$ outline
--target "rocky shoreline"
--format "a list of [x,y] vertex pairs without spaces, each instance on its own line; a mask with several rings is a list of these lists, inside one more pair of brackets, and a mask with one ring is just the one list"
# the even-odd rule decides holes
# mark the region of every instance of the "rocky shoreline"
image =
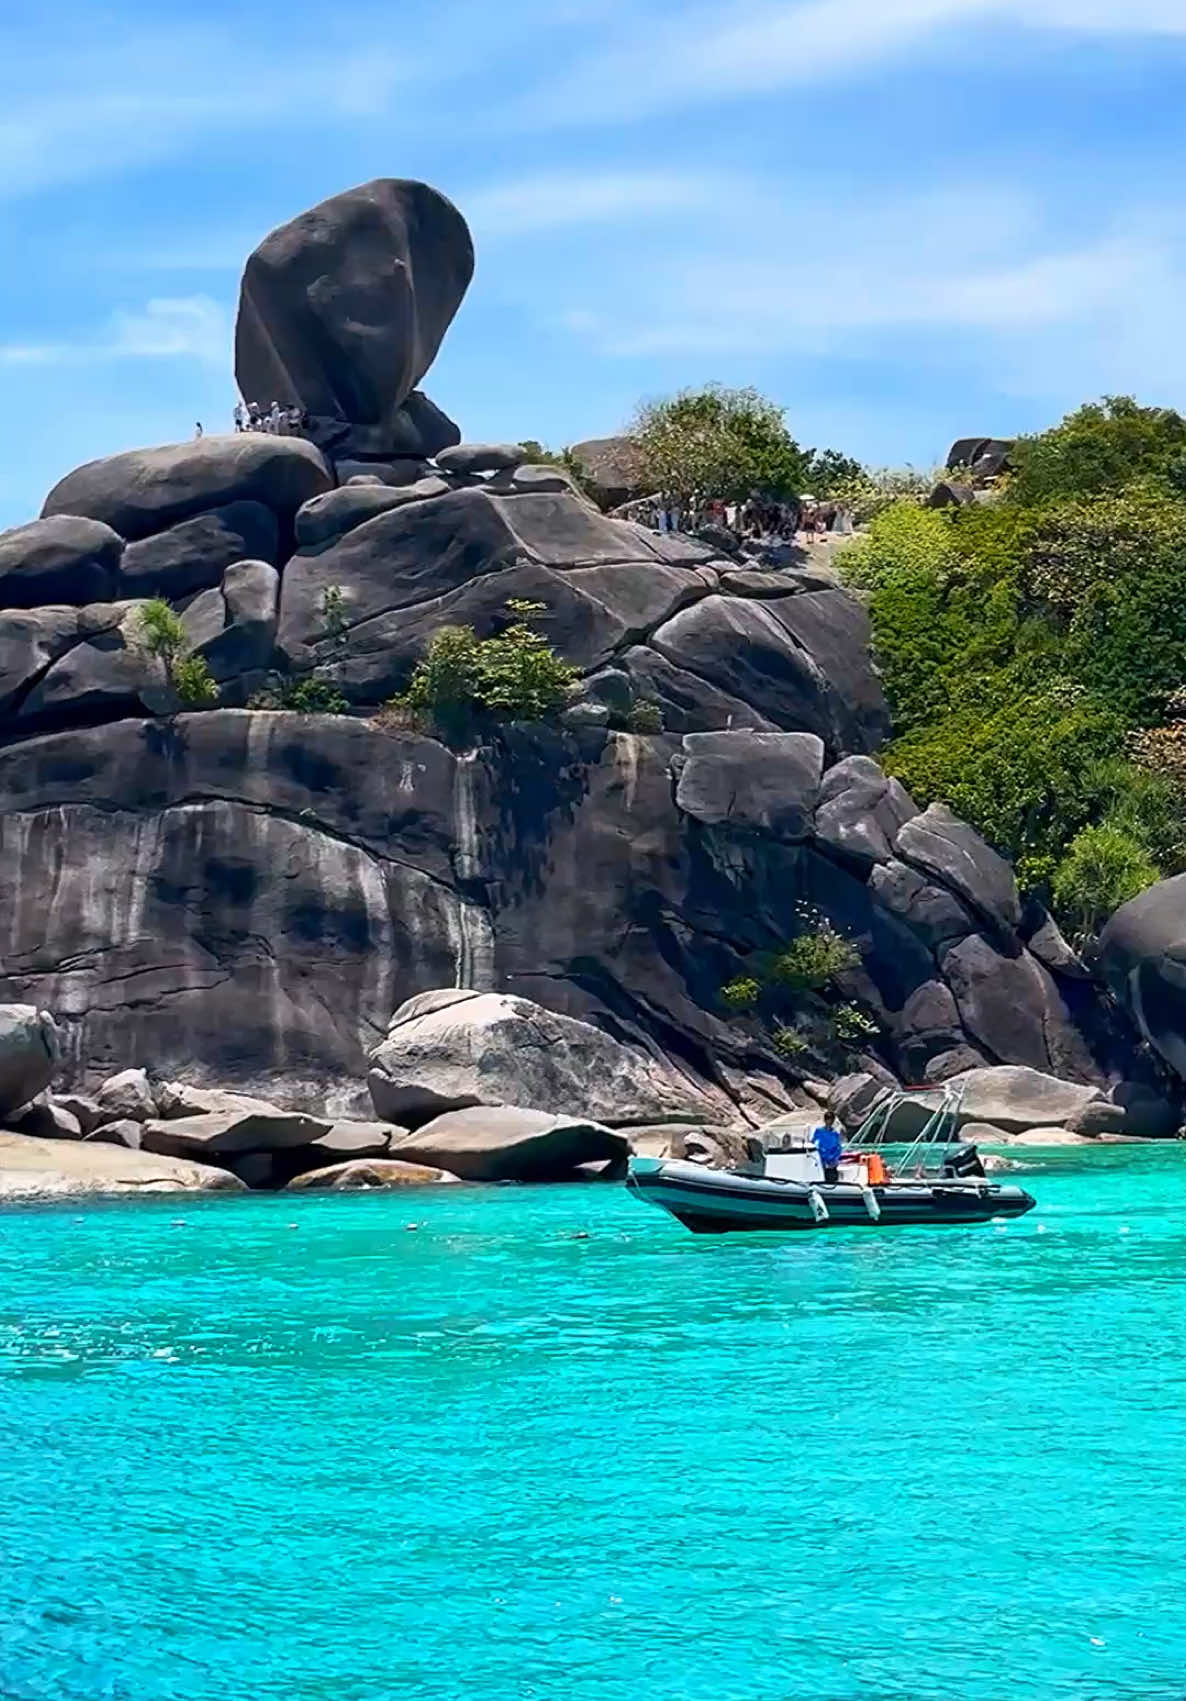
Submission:
[[[711,1121],[723,1104],[650,1053],[522,999],[444,988],[414,998],[394,1013],[385,1039],[371,1052],[368,1088],[375,1116],[370,1120],[287,1109],[243,1093],[154,1078],[142,1067],[129,1067],[100,1082],[93,1095],[53,1090],[60,1038],[53,1018],[31,1006],[0,1006],[0,1200],[128,1192],[327,1190],[341,1191],[440,1185],[620,1180],[630,1155],[688,1158],[726,1167],[813,1128],[825,1100],[852,1133],[890,1088],[865,1073],[799,1093],[799,1105],[759,1127]],[[1169,1106],[1146,1098],[1124,1105],[1096,1090],[1016,1066],[968,1071],[959,1125],[964,1138],[992,1144],[1061,1144],[1171,1131]],[[908,1103],[896,1113],[889,1137],[908,1140],[919,1131],[927,1111]]]

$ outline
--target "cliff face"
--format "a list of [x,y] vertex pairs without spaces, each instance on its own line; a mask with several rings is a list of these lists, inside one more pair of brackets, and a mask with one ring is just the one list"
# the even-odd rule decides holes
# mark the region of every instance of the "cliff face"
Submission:
[[[785,944],[805,903],[856,942],[863,959],[845,985],[881,1022],[887,1056],[909,1080],[997,1058],[1093,1079],[1110,1059],[1093,1051],[1075,1019],[1091,992],[1027,949],[1020,931],[993,914],[978,873],[924,870],[918,847],[934,810],[894,830],[901,803],[870,803],[876,764],[841,762],[821,778],[822,746],[811,734],[722,733],[685,738],[511,727],[489,750],[458,756],[434,741],[348,717],[218,711],[116,723],[22,740],[0,753],[5,939],[0,997],[37,1002],[58,1012],[73,1079],[97,1080],[131,1057],[165,1074],[251,1086],[290,1102],[321,1102],[365,1076],[365,1058],[398,1002],[422,990],[451,984],[516,993],[651,1044],[744,1101],[750,1084],[776,1102],[793,1076],[757,1031],[724,1017],[718,991],[758,952]],[[861,844],[845,843],[844,814],[851,810]],[[950,843],[950,822],[937,820],[939,844]]]
[[[827,572],[745,566],[701,543],[604,518],[555,468],[523,466],[507,446],[402,449],[368,413],[329,455],[305,439],[249,433],[119,455],[72,472],[51,492],[42,518],[0,540],[0,878],[6,919],[0,995],[56,1011],[73,1080],[96,1080],[132,1060],[166,1075],[252,1086],[290,1103],[348,1099],[397,1003],[443,985],[515,992],[665,1052],[740,1103],[783,1103],[795,1073],[758,1024],[727,1019],[719,990],[800,931],[805,912],[831,923],[861,954],[842,987],[881,1027],[881,1057],[907,1079],[939,1078],[980,1061],[1010,1061],[1088,1080],[1125,1073],[1130,1059],[1048,917],[1023,910],[1009,867],[943,809],[921,813],[873,759],[889,728],[863,607]],[[540,631],[581,673],[580,700],[557,727],[508,725],[465,753],[373,720],[441,625],[465,623],[487,637],[520,599],[541,606]],[[220,689],[220,707],[188,714],[139,637],[139,608],[146,596],[170,597]],[[291,345],[333,249],[301,253],[297,221],[278,248],[285,265],[253,272],[249,343],[276,301]],[[270,675],[329,679],[350,705],[346,715],[308,715],[244,707]],[[395,218],[391,334],[363,341],[389,364],[435,248],[415,250]],[[443,226],[458,257],[427,338],[390,393],[403,406],[469,275],[450,209]],[[662,732],[621,732],[640,699],[659,709]],[[366,224],[365,264],[381,268],[385,226]],[[313,382],[290,347],[286,366],[299,402]],[[348,275],[358,262],[353,208],[345,222]],[[381,330],[384,292],[366,295]]]

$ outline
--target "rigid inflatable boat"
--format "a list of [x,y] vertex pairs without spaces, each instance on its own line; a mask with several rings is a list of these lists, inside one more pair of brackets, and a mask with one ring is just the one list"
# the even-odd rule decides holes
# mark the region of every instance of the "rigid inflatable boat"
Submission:
[[827,1179],[815,1144],[801,1140],[766,1152],[750,1166],[724,1171],[687,1160],[631,1159],[626,1184],[641,1199],[665,1210],[694,1232],[813,1230],[830,1226],[955,1225],[1018,1217],[1035,1208],[1036,1200],[1021,1187],[988,1182],[975,1147],[956,1140],[960,1094],[947,1091],[917,1138],[889,1166],[879,1149],[895,1108],[910,1095],[896,1094],[877,1110],[843,1153],[833,1179]]

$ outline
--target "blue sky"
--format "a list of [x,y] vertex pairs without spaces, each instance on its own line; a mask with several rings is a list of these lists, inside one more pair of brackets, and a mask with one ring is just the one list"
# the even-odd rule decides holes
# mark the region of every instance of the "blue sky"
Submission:
[[1115,391],[1186,406],[1186,201],[1186,0],[500,0],[437,0],[433,6],[206,1],[201,8],[49,3],[0,18],[0,525],[32,518],[50,484],[77,463],[124,447],[175,440],[229,423],[231,330],[241,262],[268,229],[329,194],[377,175],[422,177],[448,192],[471,221],[479,260],[473,285],[424,387],[475,438],[539,437],[555,445],[620,428],[638,399],[710,379],[756,385],[782,403],[801,442],[836,446],[879,464],[932,464],[954,436],[1037,429],[1084,398]]

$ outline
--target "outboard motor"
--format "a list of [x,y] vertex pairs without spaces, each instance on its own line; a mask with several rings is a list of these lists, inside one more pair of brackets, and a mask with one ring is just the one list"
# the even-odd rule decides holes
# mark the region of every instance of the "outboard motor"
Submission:
[[976,1144],[965,1143],[951,1148],[944,1158],[942,1174],[946,1179],[983,1178],[987,1175]]

